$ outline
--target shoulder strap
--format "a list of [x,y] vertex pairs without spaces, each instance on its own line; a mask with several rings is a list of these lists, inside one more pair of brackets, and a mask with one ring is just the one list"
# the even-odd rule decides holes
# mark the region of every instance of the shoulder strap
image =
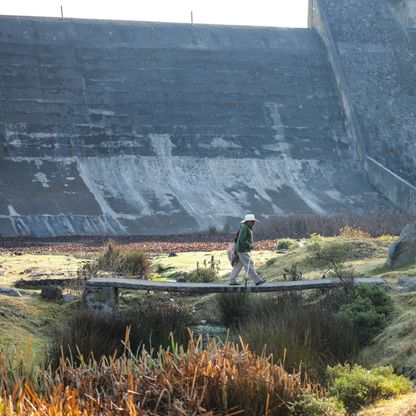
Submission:
[[239,234],[240,234],[241,228],[242,227],[241,224],[237,232],[236,233],[234,240],[235,244],[237,242]]

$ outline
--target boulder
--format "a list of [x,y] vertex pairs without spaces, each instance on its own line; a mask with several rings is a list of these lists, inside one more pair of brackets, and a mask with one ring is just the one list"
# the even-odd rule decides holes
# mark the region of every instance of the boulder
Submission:
[[41,292],[41,297],[47,300],[55,301],[60,300],[62,299],[63,295],[62,290],[60,286],[47,286],[49,287],[44,287]]
[[409,292],[416,291],[416,277],[412,276],[403,276],[399,278],[399,279],[397,287],[397,290],[401,292]]
[[395,268],[405,266],[416,262],[416,223],[412,223],[406,225],[403,229],[400,235],[399,240],[394,243],[389,247],[387,263],[388,267]]
[[6,287],[0,287],[0,295],[10,296],[15,297],[21,297],[22,295],[20,291],[14,288]]

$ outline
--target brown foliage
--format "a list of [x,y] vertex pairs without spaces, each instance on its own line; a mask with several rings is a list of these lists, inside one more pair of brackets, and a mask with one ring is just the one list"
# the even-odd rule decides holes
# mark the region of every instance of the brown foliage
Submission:
[[[245,414],[254,415],[287,415],[290,404],[304,393],[321,394],[322,390],[318,385],[313,385],[300,373],[287,374],[282,365],[274,363],[272,357],[253,354],[243,342],[240,346],[227,342],[219,347],[214,340],[209,340],[206,347],[202,349],[202,342],[191,339],[186,351],[182,348],[174,347],[174,353],[161,349],[156,360],[146,351],[135,357],[127,347],[124,355],[118,358],[109,357],[75,366],[67,360],[61,360],[60,367],[54,372],[44,367],[33,373],[25,362],[28,354],[21,354],[22,363],[10,362],[7,355],[0,353],[0,409],[4,415],[87,415],[91,416],[100,415],[229,415]],[[16,368],[9,366],[19,364]]]

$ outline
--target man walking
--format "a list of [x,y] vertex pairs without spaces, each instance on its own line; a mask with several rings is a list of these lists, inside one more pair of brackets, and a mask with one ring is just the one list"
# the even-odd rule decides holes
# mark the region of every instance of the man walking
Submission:
[[236,243],[236,251],[238,258],[229,277],[228,284],[231,285],[240,285],[236,280],[239,273],[244,266],[248,274],[253,280],[256,285],[261,285],[266,281],[259,276],[256,271],[255,266],[251,258],[250,252],[253,244],[253,235],[252,230],[255,223],[258,222],[253,214],[247,214],[241,224]]

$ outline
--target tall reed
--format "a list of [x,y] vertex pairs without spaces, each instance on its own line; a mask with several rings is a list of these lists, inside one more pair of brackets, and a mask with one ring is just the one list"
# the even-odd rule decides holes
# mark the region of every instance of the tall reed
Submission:
[[36,367],[34,376],[23,370],[27,367],[26,360],[31,360],[30,356],[19,355],[19,365],[14,366],[5,352],[0,350],[0,373],[2,380],[0,387],[0,412],[4,415],[48,415],[52,416],[79,415],[194,415],[289,415],[289,406],[305,393],[321,395],[323,391],[319,385],[310,383],[305,375],[298,371],[290,373],[286,372],[282,365],[274,362],[271,356],[254,354],[245,343],[235,344],[228,341],[221,345],[211,338],[203,349],[201,339],[191,339],[185,349],[172,342],[171,349],[160,349],[156,358],[144,349],[137,355],[132,352],[128,345],[129,334],[127,330],[124,353],[120,357],[112,356],[103,357],[98,361],[91,358],[76,365],[69,359],[62,358],[56,371],[41,365]]

